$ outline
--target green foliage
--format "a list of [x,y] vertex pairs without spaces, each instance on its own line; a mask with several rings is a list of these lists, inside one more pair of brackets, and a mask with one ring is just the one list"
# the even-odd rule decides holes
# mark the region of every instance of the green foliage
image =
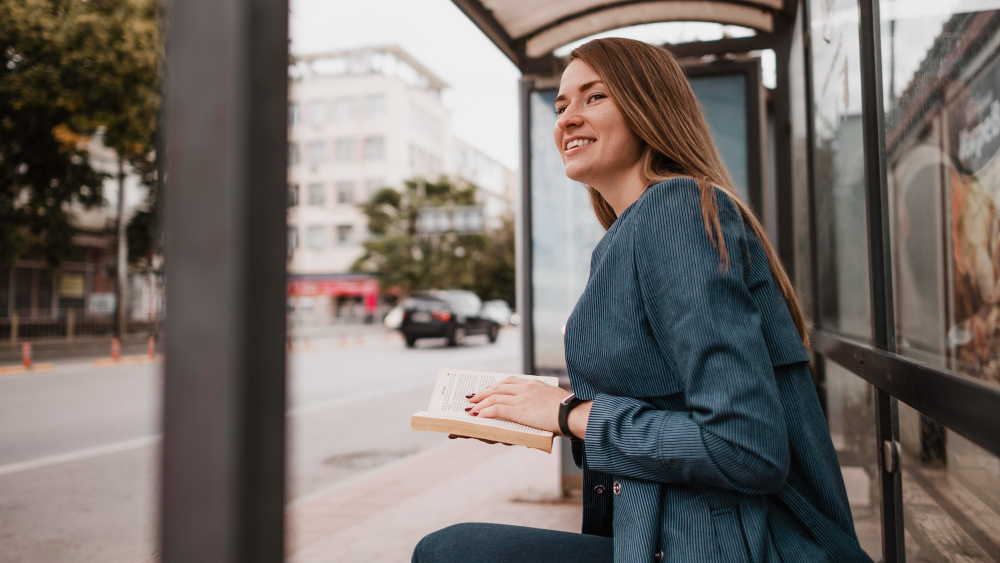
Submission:
[[159,103],[159,77],[162,48],[157,20],[157,0],[21,0],[0,3],[0,263],[8,263],[21,256],[43,257],[52,265],[74,257],[71,204],[87,207],[103,204],[102,184],[107,176],[91,168],[85,145],[100,127],[104,131],[103,142],[131,163],[148,168]]
[[502,298],[513,304],[514,290],[514,237],[513,224],[507,221],[498,232],[478,233],[462,233],[452,232],[430,235],[419,234],[417,229],[420,210],[425,207],[476,205],[475,187],[461,188],[442,177],[436,183],[419,180],[407,181],[402,191],[384,188],[374,193],[368,201],[360,206],[367,217],[371,239],[365,243],[365,253],[352,267],[352,271],[374,275],[384,288],[398,287],[404,294],[419,290],[436,289],[466,289],[474,291],[485,300]]

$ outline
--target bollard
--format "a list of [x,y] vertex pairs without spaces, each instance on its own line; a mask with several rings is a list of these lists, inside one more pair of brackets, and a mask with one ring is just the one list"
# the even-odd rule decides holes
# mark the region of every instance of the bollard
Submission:
[[32,365],[32,350],[30,342],[24,342],[22,345],[22,362],[25,369],[31,369]]
[[111,343],[111,359],[117,363],[120,359],[120,342],[118,338],[112,338]]
[[75,313],[72,309],[67,312],[67,344],[71,346],[74,340],[75,320]]
[[148,339],[148,355],[151,360],[155,357],[155,340],[154,336],[150,335]]

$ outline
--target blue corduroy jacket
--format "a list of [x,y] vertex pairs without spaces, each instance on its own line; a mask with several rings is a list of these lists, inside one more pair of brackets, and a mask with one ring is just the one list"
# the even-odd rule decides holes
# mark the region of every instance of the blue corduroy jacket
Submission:
[[724,268],[702,221],[700,192],[693,179],[677,178],[651,186],[613,224],[593,252],[589,281],[566,326],[565,346],[568,369],[574,392],[582,399],[593,400],[585,441],[573,440],[574,460],[584,469],[584,533],[614,537],[615,563],[649,563],[653,561],[704,563],[871,561],[858,547],[839,464],[808,369],[808,358],[760,242],[724,192],[715,191],[729,264]]

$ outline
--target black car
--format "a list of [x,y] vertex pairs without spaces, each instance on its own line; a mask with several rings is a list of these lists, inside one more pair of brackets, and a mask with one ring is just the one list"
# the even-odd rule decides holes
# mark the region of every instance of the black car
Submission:
[[500,324],[482,313],[482,303],[479,297],[472,292],[461,290],[450,290],[416,294],[406,299],[403,304],[403,319],[399,329],[405,339],[407,347],[413,347],[419,338],[446,338],[449,346],[455,346],[461,343],[464,337],[474,335],[486,335],[490,343],[496,342]]

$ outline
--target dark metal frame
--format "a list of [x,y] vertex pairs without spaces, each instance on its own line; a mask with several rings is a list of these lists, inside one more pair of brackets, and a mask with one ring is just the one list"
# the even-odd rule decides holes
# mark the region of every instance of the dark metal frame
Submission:
[[[870,286],[872,336],[875,347],[890,354],[895,352],[895,323],[891,255],[891,242],[886,161],[880,35],[880,23],[878,0],[859,0],[860,68],[862,79],[862,124],[864,144],[864,166]],[[881,510],[883,557],[887,563],[905,562],[901,476],[898,460],[889,460],[885,457],[898,449],[899,429],[896,399],[882,386],[876,385],[875,401],[877,457],[878,461]]]
[[270,0],[234,0],[227,2],[172,0],[170,7],[166,92],[166,148],[169,194],[165,198],[166,248],[170,281],[167,287],[168,323],[164,388],[161,538],[163,563],[260,563],[281,561],[284,554],[285,468],[285,209],[288,55],[287,2]]
[[535,87],[535,80],[530,78],[522,78],[519,85],[520,107],[521,149],[521,221],[517,278],[518,302],[517,306],[522,318],[522,361],[525,374],[535,374],[533,304],[532,269],[532,214],[531,187],[530,96]]

